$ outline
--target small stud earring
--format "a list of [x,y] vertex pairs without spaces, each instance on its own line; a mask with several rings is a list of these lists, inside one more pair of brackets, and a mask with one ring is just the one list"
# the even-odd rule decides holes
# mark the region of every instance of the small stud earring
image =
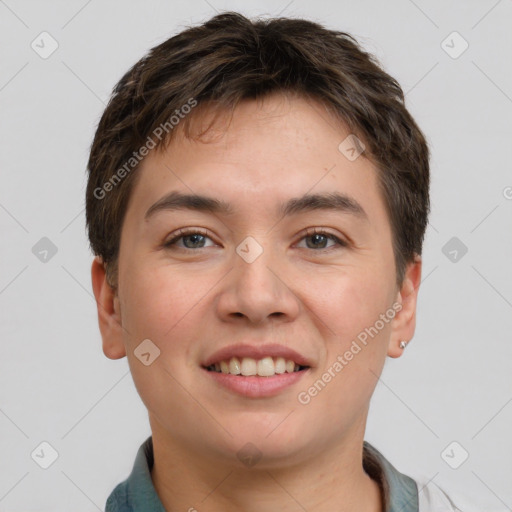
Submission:
[[405,349],[407,345],[408,342],[406,341],[401,341],[399,345],[401,349]]

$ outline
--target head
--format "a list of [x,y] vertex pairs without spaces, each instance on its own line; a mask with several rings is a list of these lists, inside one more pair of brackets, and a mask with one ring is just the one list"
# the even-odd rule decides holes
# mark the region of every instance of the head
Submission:
[[[176,35],[151,50],[121,78],[98,125],[89,158],[86,215],[89,238],[95,257],[92,272],[104,352],[110,358],[128,357],[135,384],[149,412],[152,428],[165,432],[185,446],[207,455],[230,456],[250,439],[275,461],[283,457],[305,458],[363,427],[368,404],[386,356],[399,357],[398,343],[414,334],[416,301],[421,272],[421,253],[429,209],[429,152],[425,138],[404,105],[403,90],[351,36],[305,20],[283,19],[252,21],[236,13],[226,13]],[[211,382],[204,365],[217,350],[239,343],[254,346],[276,344],[294,349],[306,359],[309,367],[299,381],[276,396],[244,398]],[[137,357],[137,347],[149,338],[152,355],[160,354],[147,366]],[[280,430],[268,435],[292,407],[296,411]],[[177,201],[177,195],[207,196]]]

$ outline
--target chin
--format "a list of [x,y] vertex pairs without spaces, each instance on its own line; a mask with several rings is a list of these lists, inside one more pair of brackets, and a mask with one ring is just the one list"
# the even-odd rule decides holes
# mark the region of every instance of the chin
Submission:
[[246,456],[253,459],[258,459],[258,467],[275,467],[286,461],[290,462],[302,454],[302,458],[309,445],[307,427],[301,428],[296,424],[292,424],[291,419],[293,413],[287,418],[288,413],[271,416],[272,420],[269,424],[267,413],[258,421],[256,414],[252,415],[244,414],[245,418],[238,421],[229,422],[224,425],[233,437],[224,436],[227,451],[236,455],[239,460]]

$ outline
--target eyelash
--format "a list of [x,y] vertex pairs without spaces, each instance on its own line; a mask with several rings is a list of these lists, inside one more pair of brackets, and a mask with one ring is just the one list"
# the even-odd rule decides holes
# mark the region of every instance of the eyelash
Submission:
[[[199,228],[194,229],[180,229],[176,235],[171,239],[163,244],[163,248],[187,251],[196,251],[207,248],[203,247],[192,249],[184,247],[174,247],[177,241],[189,235],[200,235],[211,239],[206,231]],[[326,252],[342,248],[348,247],[348,243],[334,235],[333,234],[318,228],[314,228],[306,231],[306,233],[302,236],[300,240],[316,235],[322,235],[335,242],[339,247],[333,247],[317,249],[309,249],[316,252]]]

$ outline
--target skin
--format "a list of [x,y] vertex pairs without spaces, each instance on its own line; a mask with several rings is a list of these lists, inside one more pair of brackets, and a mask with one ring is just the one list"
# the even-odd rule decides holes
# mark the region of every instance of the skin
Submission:
[[[166,510],[237,511],[381,511],[379,488],[362,469],[362,447],[369,403],[387,357],[400,357],[399,341],[413,338],[417,298],[421,275],[421,258],[408,265],[402,287],[396,287],[390,222],[377,187],[376,169],[364,155],[351,162],[337,148],[350,132],[314,100],[274,94],[257,101],[247,101],[238,106],[229,125],[220,118],[208,134],[208,140],[187,140],[179,130],[164,153],[151,152],[142,163],[122,227],[117,294],[107,283],[101,259],[97,257],[92,264],[92,279],[105,355],[113,360],[127,356],[137,390],[148,410],[156,457],[151,478]],[[312,367],[298,383],[271,398],[246,398],[218,386],[199,363],[219,349],[237,342],[284,344],[312,359]],[[293,196],[335,191],[349,195],[362,205],[368,217],[367,222],[347,213],[317,210],[281,218],[275,208]],[[306,406],[297,401],[298,392],[307,390],[350,346],[360,332],[373,324],[397,301],[403,308]],[[143,216],[150,206],[171,190],[208,195],[231,203],[235,214],[230,216],[192,211],[161,211],[146,221]],[[263,247],[263,253],[251,264],[240,257],[234,249],[249,235]],[[147,337],[161,350],[160,356],[147,367],[134,356],[135,348]],[[204,240],[179,239],[174,249],[162,247],[181,228],[201,228],[209,233]],[[249,441],[263,454],[256,466],[246,467],[235,455]],[[307,228],[323,228],[348,244],[345,248],[328,238],[317,241],[303,232]]]

